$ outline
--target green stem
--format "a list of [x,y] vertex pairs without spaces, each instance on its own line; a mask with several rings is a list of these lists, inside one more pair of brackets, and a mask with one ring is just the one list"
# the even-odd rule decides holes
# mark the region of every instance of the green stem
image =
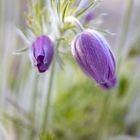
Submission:
[[55,59],[54,59],[51,69],[49,82],[47,95],[46,98],[46,102],[44,110],[44,113],[42,127],[42,134],[44,137],[48,123],[48,119],[49,115],[51,99],[52,88],[54,76],[55,68]]
[[83,26],[78,19],[72,16],[68,16],[70,17],[66,17],[64,22],[67,23],[68,22],[74,24],[78,27],[79,27],[80,31],[83,32],[85,30]]
[[39,2],[40,8],[43,8],[45,5],[45,0],[40,0]]
[[118,61],[118,68],[119,66],[118,70],[120,71],[121,66],[125,60],[127,54],[126,47],[125,47],[128,34],[129,30],[129,29],[131,18],[132,13],[133,9],[133,0],[128,0],[127,3],[127,5],[125,13],[123,22],[121,30],[120,38],[119,43],[117,49],[117,55],[119,60]]
[[[35,72],[35,74],[34,77],[35,75],[34,80],[34,84],[33,88],[34,86],[32,100],[31,107],[32,117],[31,115],[32,119],[31,121],[32,125],[31,123],[32,127],[33,128],[36,129],[36,106],[37,100],[38,86],[37,87],[38,83],[38,77],[39,79],[38,74],[37,76]],[[35,133],[35,132],[32,128],[31,130],[31,131],[29,135],[29,140],[34,139],[36,134]]]

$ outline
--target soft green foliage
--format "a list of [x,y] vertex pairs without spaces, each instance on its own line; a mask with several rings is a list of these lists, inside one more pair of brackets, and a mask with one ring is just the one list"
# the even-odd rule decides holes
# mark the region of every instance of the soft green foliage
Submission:
[[[107,135],[111,136],[119,134],[119,133],[124,131],[125,122],[124,118],[127,110],[127,106],[123,107],[119,105],[121,102],[120,98],[114,97],[116,93],[112,91],[108,92],[98,88],[98,86],[94,83],[84,78],[78,78],[82,76],[81,75],[77,76],[78,71],[74,71],[77,73],[73,76],[78,80],[77,84],[72,85],[69,87],[66,85],[71,83],[64,84],[64,82],[60,83],[60,79],[58,85],[60,86],[58,87],[66,86],[66,88],[58,89],[58,96],[54,105],[54,114],[53,119],[54,117],[53,125],[55,134],[63,140],[67,139],[68,140],[72,140],[70,139],[77,140],[81,140],[86,139],[90,140],[95,139],[103,140],[109,136]],[[71,75],[68,79],[64,76],[68,82],[71,78]],[[58,74],[62,77],[63,78],[62,74]]]
[[57,140],[54,138],[55,137],[50,134],[46,133],[44,137],[44,135],[40,135],[40,140]]

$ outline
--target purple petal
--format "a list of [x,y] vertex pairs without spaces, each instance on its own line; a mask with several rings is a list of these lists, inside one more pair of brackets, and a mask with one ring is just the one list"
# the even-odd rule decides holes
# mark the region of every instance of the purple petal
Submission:
[[32,59],[36,60],[36,63],[38,64],[34,64],[38,67],[39,72],[45,72],[49,67],[52,61],[54,53],[53,44],[51,40],[48,36],[43,35],[38,37],[37,37],[32,46],[32,52],[30,53],[33,53],[33,57],[35,57]]

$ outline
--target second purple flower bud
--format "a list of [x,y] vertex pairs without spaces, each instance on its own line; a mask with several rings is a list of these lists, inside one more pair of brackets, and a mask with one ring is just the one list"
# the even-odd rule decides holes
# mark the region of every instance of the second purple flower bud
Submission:
[[75,58],[77,62],[81,68],[87,75],[93,79],[102,87],[106,89],[108,89],[113,88],[116,84],[116,73],[115,75],[116,68],[115,59],[109,47],[109,45],[103,36],[96,31],[94,30],[86,30],[76,36],[73,42],[72,47],[72,53]]

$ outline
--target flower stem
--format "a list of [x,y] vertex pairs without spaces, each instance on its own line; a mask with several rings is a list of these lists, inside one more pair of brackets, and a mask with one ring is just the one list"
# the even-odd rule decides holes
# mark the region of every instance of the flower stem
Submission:
[[54,76],[55,68],[56,63],[55,65],[55,60],[54,58],[52,65],[50,75],[48,89],[47,94],[45,102],[46,100],[46,102],[44,110],[44,113],[42,125],[42,134],[44,137],[47,128],[48,122],[49,113],[50,109],[51,98],[52,88]]
[[37,76],[35,72],[33,76],[34,78],[33,77],[34,83],[34,87],[32,93],[31,107],[32,117],[31,115],[32,119],[31,121],[32,125],[31,123],[33,129],[30,130],[29,139],[29,140],[34,139],[36,135],[34,129],[36,130],[36,108],[37,100],[38,86],[37,87],[38,83],[38,78],[39,80],[38,74]]
[[83,26],[78,19],[72,16],[67,17],[65,19],[65,23],[68,22],[72,23],[78,26],[76,27],[79,27],[80,31],[84,31],[84,27]]
[[126,45],[126,42],[128,35],[130,24],[132,14],[133,8],[133,0],[128,0],[127,3],[127,5],[125,13],[123,22],[121,30],[120,38],[119,43],[117,49],[117,56],[119,56],[118,59],[118,67],[119,73],[122,65],[125,61],[125,59],[127,55],[127,49],[125,45]]

